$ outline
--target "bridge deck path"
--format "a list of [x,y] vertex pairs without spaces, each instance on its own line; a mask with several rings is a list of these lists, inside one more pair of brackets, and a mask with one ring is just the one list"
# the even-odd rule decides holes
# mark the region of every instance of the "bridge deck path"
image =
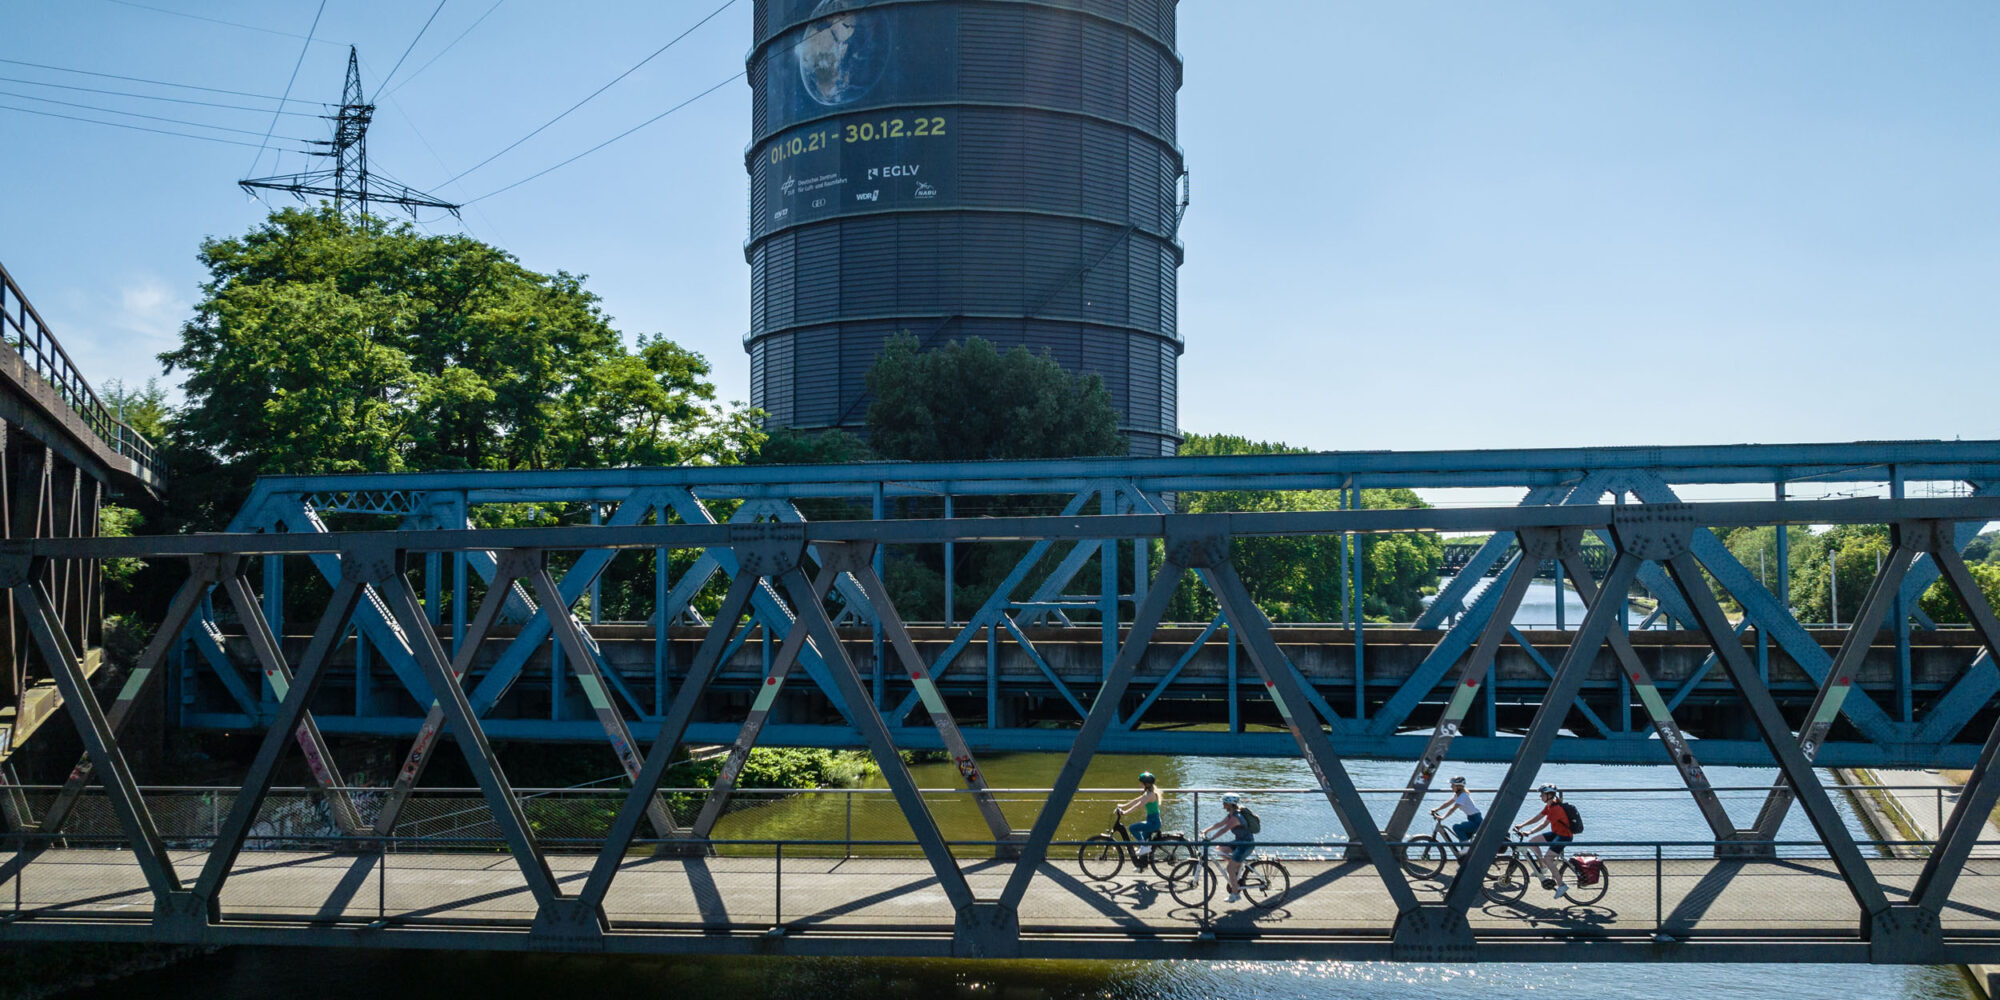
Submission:
[[[634,858],[615,881],[605,908],[615,928],[756,930],[783,923],[793,932],[946,932],[953,926],[954,912],[925,862],[915,858],[797,858],[762,857]],[[1551,893],[1533,886],[1519,904],[1484,903],[1471,914],[1475,933],[1484,936],[1650,936],[1661,930],[1680,936],[1851,936],[1860,913],[1832,863],[1823,859],[1732,861],[1611,857],[1609,893],[1595,906],[1560,906]],[[282,924],[389,920],[393,923],[504,928],[530,924],[535,906],[516,865],[506,853],[392,853],[380,855],[245,851],[223,891],[222,918]],[[1201,910],[1180,905],[1151,875],[1090,882],[1070,862],[1044,865],[1021,907],[1022,931],[1089,932],[1138,937],[1191,934],[1200,927]],[[1214,900],[1216,930],[1384,936],[1391,930],[1393,909],[1371,866],[1353,862],[1286,858],[1293,885],[1286,903],[1270,911]],[[14,884],[0,885],[0,910],[37,918],[147,916],[153,903],[130,853],[95,849],[57,849],[31,861]],[[1971,860],[1943,916],[1947,934],[2000,934],[2000,858]],[[1870,862],[1893,900],[1905,899],[1922,863],[1904,858]],[[963,866],[976,896],[997,897],[1013,863],[969,860]],[[567,893],[580,889],[592,857],[556,855],[549,860]],[[176,851],[175,866],[191,882],[205,854]],[[1420,900],[1441,901],[1443,881],[1417,881]]]

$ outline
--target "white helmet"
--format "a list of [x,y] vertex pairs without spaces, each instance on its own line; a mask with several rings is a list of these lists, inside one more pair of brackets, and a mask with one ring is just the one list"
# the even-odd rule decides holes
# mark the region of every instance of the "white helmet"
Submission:
[[1232,792],[1223,794],[1221,801],[1226,805],[1237,804],[1240,802],[1241,796],[1237,793]]

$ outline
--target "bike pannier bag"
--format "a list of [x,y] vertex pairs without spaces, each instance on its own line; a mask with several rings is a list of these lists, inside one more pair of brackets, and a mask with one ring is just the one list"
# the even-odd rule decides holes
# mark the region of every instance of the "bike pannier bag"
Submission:
[[1578,883],[1582,886],[1596,885],[1602,876],[1603,866],[1599,857],[1587,855],[1576,857],[1575,862],[1578,873]]

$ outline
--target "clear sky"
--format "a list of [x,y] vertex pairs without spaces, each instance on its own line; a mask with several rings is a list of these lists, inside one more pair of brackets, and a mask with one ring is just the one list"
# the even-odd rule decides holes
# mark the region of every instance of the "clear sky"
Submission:
[[[1484,447],[2000,436],[2000,413],[1988,393],[2000,380],[2000,6],[1986,0],[1916,2],[1462,3],[1183,0],[1181,139],[1193,177],[1181,287],[1181,425],[1327,449]],[[308,166],[298,140],[325,138],[326,122],[285,115],[261,156],[272,100],[68,73],[20,62],[266,95],[313,101],[337,103],[348,42],[358,44],[370,96],[401,57],[370,132],[371,166],[415,187],[473,202],[463,226],[538,270],[583,272],[627,336],[659,330],[708,356],[725,399],[747,398],[745,219],[749,88],[740,80],[577,162],[483,199],[738,74],[750,40],[750,0],[737,0],[673,47],[545,131],[457,179],[709,15],[723,0],[447,0],[420,37],[434,0],[362,1],[319,0],[6,0],[0,85],[0,257],[93,380],[146,378],[198,294],[197,241],[247,230],[266,210],[233,181]],[[20,108],[248,142],[229,145],[27,114]],[[204,100],[260,111],[143,100],[44,83]],[[76,104],[225,126],[233,133],[108,113]],[[457,225],[426,213],[434,232]]]

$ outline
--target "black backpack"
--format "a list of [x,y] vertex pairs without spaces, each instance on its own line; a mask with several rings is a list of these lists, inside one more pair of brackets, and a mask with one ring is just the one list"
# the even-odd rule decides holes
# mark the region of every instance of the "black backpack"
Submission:
[[1579,834],[1583,832],[1584,825],[1579,812],[1575,806],[1565,801],[1560,804],[1565,814],[1572,834]]
[[1261,820],[1256,813],[1246,806],[1240,806],[1236,815],[1246,831],[1251,835],[1255,835],[1261,832]]

